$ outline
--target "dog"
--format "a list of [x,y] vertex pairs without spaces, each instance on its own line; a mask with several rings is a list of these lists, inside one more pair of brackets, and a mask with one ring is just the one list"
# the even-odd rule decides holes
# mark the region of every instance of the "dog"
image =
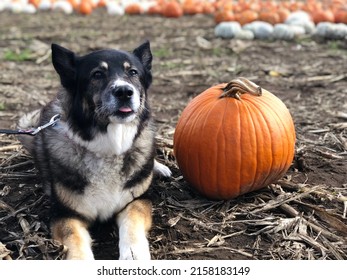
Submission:
[[66,259],[94,259],[92,248],[92,240],[89,229],[97,221],[106,221],[114,219],[119,228],[119,259],[151,259],[147,235],[151,226],[152,206],[150,200],[141,198],[150,186],[155,173],[167,177],[172,174],[169,168],[155,160],[155,129],[152,117],[147,93],[152,81],[152,55],[149,41],[145,41],[131,52],[111,49],[97,50],[80,57],[72,51],[56,44],[52,44],[52,63],[60,78],[61,88],[55,98],[44,107],[22,117],[19,122],[19,128],[25,129],[46,124],[54,115],[59,114],[60,118],[55,125],[44,129],[34,137],[22,135],[20,139],[26,149],[32,154],[44,187],[51,195],[51,228],[52,238],[59,241],[67,247]]

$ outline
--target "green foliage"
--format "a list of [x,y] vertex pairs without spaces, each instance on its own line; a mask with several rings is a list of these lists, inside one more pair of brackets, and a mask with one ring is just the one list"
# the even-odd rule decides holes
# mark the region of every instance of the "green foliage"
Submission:
[[328,47],[332,50],[339,50],[341,47],[338,41],[335,41],[333,40],[328,42]]
[[0,111],[4,111],[6,108],[5,103],[4,102],[0,102]]
[[177,63],[169,61],[161,63],[161,66],[166,69],[177,69],[182,67],[182,63]]
[[169,57],[171,55],[171,51],[169,49],[165,48],[162,48],[158,49],[152,50],[153,56],[156,57],[160,58]]
[[19,62],[29,60],[32,58],[32,54],[30,50],[26,49],[25,49],[21,51],[19,51],[7,50],[4,55],[4,59],[8,61],[12,61]]
[[215,56],[221,56],[223,53],[223,49],[218,47],[216,47],[212,49],[212,54]]

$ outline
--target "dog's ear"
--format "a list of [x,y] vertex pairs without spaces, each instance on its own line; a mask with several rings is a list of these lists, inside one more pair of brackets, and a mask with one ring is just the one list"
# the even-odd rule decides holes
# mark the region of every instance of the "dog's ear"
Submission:
[[51,46],[52,52],[52,62],[54,67],[56,71],[59,75],[61,80],[61,84],[67,89],[73,89],[75,82],[76,70],[75,65],[76,59],[75,54],[71,51],[67,49],[56,44],[52,44]]
[[152,54],[150,48],[150,44],[148,40],[136,48],[133,52],[134,55],[138,57],[141,62],[146,70],[149,71],[151,70],[152,66]]

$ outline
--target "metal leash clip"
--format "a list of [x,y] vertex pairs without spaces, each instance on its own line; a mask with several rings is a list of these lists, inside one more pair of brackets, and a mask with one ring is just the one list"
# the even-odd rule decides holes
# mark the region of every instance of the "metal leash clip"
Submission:
[[49,122],[43,125],[33,129],[24,130],[18,129],[20,130],[14,130],[0,129],[0,134],[22,134],[34,136],[42,130],[49,127],[53,126],[60,120],[60,116],[58,113],[51,118]]

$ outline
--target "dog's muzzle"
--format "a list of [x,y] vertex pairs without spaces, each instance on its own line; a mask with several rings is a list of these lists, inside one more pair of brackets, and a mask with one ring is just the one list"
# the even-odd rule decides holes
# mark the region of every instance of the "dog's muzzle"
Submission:
[[124,113],[131,113],[133,110],[130,105],[129,103],[132,103],[131,100],[134,94],[134,92],[133,88],[128,85],[122,85],[124,86],[119,86],[112,89],[112,95],[116,98],[118,103],[122,105],[120,107],[118,110],[119,112]]
[[114,87],[112,90],[112,94],[117,98],[120,100],[125,101],[130,100],[133,95],[133,88],[128,85],[121,85],[123,86]]
[[138,90],[137,90],[135,86],[126,81],[121,80],[117,80],[111,85],[107,91],[106,98],[104,101],[104,106],[109,109],[107,110],[111,113],[110,116],[113,120],[117,120],[122,122],[126,121],[130,121],[134,118],[138,111],[140,107],[140,94]]

